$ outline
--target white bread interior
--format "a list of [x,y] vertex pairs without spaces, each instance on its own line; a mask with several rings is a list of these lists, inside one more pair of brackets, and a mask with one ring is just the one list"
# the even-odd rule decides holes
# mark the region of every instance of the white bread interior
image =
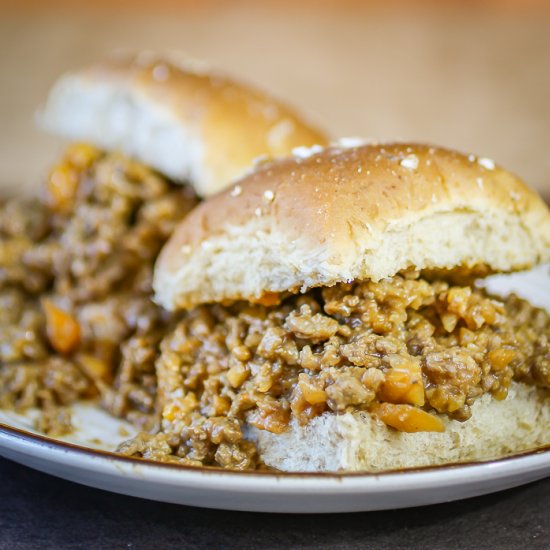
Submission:
[[289,154],[294,147],[328,142],[326,136],[303,121],[299,115],[287,106],[258,91],[219,75],[197,68],[195,64],[179,60],[174,56],[160,56],[147,52],[133,56],[120,56],[64,75],[55,84],[38,118],[41,126],[51,132],[73,140],[85,141],[107,150],[119,150],[158,170],[175,181],[191,183],[200,197],[216,193],[234,178],[241,175],[258,156],[274,157]]
[[539,196],[516,177],[485,159],[438,148],[412,144],[386,144],[346,148],[332,147],[308,156],[297,156],[263,165],[225,191],[198,206],[179,226],[161,253],[155,271],[156,300],[166,309],[189,308],[201,303],[243,299],[256,300],[267,292],[304,291],[315,286],[330,286],[340,282],[366,279],[379,280],[406,269],[444,269],[485,267],[496,272],[522,269],[550,259],[550,212]]
[[444,415],[440,415],[447,429],[441,433],[431,432],[405,433],[390,428],[367,413],[360,412],[340,414],[327,413],[313,419],[305,426],[299,426],[294,419],[288,432],[277,434],[247,426],[247,437],[255,442],[264,464],[282,471],[293,472],[354,471],[374,472],[468,461],[487,460],[550,444],[550,391],[520,383],[513,383],[507,399],[499,402],[486,393],[472,405],[472,417],[464,423],[449,419]]

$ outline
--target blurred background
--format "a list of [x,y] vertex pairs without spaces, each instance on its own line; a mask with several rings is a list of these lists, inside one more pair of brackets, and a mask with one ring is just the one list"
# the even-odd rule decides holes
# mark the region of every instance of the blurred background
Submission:
[[0,123],[0,184],[14,190],[35,185],[53,162],[61,144],[35,130],[33,116],[55,78],[64,71],[93,60],[114,49],[181,50],[239,78],[267,90],[304,111],[308,119],[337,136],[359,136],[386,139],[395,138],[431,142],[489,156],[518,174],[550,198],[550,2],[545,0],[427,1],[280,0],[276,1],[96,0],[89,2],[54,0],[0,0]]

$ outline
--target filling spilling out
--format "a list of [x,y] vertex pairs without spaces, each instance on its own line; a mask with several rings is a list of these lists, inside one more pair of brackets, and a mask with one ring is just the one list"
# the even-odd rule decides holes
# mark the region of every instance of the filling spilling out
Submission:
[[438,277],[411,271],[377,282],[342,284],[283,297],[279,304],[261,305],[239,302],[229,306],[209,305],[175,315],[163,311],[152,302],[151,280],[155,258],[177,223],[197,202],[187,187],[177,186],[142,165],[117,154],[107,154],[83,144],[71,146],[45,183],[39,199],[12,199],[0,207],[0,407],[21,410],[33,407],[42,410],[36,427],[47,434],[62,435],[71,431],[70,404],[85,399],[98,399],[105,410],[136,425],[142,433],[119,446],[119,453],[161,461],[239,469],[264,468],[253,442],[247,439],[247,425],[278,434],[323,414],[367,411],[392,429],[407,432],[445,430],[439,413],[461,422],[469,419],[473,403],[485,393],[503,401],[513,380],[550,389],[550,315],[513,295],[505,299],[495,298],[474,285],[454,285]]
[[499,300],[487,295],[484,290],[470,286],[453,286],[442,280],[428,281],[415,271],[377,282],[342,284],[286,298],[281,304],[269,307],[240,303],[227,307],[219,305],[202,306],[184,315],[163,340],[157,366],[159,402],[162,408],[162,431],[155,435],[143,434],[120,447],[126,453],[161,460],[244,469],[262,467],[255,446],[244,437],[247,425],[280,434],[294,422],[304,424],[324,412],[368,411],[392,429],[408,432],[445,430],[438,412],[463,422],[470,417],[472,404],[486,392],[503,401],[513,380],[550,388],[550,319],[547,313],[516,297]]
[[69,147],[40,189],[39,198],[15,198],[0,204],[0,407],[21,410],[36,406],[43,411],[36,427],[50,435],[63,435],[71,430],[70,410],[66,406],[80,399],[98,397],[106,410],[148,431],[157,425],[155,361],[158,345],[168,316],[151,302],[151,285],[154,260],[176,224],[195,204],[196,200],[188,187],[175,185],[147,168],[119,154],[106,154],[86,144],[76,144]]

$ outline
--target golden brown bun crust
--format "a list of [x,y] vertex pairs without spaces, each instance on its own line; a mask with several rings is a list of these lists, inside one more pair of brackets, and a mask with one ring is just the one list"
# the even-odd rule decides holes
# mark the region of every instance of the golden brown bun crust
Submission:
[[517,178],[489,160],[440,148],[404,143],[341,148],[333,147],[305,158],[293,157],[265,164],[229,189],[197,207],[180,225],[162,252],[156,269],[155,284],[158,302],[169,308],[190,307],[198,303],[243,298],[254,299],[266,292],[303,289],[355,279],[388,277],[404,269],[447,269],[485,265],[491,270],[506,271],[523,268],[550,258],[550,212],[538,195]]
[[55,85],[41,114],[42,125],[55,133],[74,139],[89,141],[103,148],[119,148],[159,170],[177,181],[191,180],[199,195],[207,196],[215,193],[245,171],[258,156],[276,157],[289,154],[294,147],[327,143],[327,137],[320,131],[310,126],[291,108],[261,92],[220,75],[207,71],[200,65],[144,52],[133,56],[119,56],[62,76]]

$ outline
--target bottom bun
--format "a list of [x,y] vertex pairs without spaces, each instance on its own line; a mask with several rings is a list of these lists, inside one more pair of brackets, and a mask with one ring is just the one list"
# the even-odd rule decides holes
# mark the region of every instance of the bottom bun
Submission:
[[550,391],[519,383],[513,383],[507,398],[499,402],[486,393],[472,405],[472,416],[466,423],[443,418],[446,428],[444,433],[431,432],[405,433],[394,430],[365,412],[347,413],[339,415],[325,413],[301,427],[295,420],[287,432],[278,435],[251,427],[247,429],[247,437],[256,443],[261,457],[267,466],[283,471],[294,472],[361,471],[372,472],[436,465],[468,461],[489,460],[550,443]]

